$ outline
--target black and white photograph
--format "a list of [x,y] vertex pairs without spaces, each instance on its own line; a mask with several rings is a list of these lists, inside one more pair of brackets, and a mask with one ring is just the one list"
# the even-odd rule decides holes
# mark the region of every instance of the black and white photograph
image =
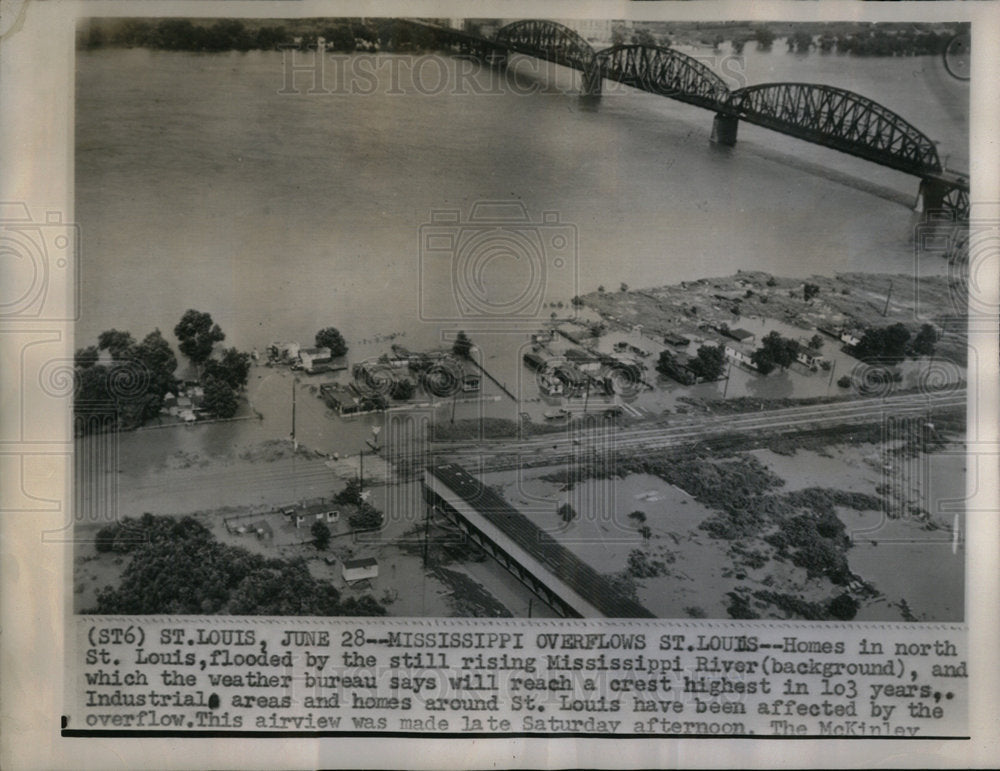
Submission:
[[1000,351],[1000,106],[993,83],[1000,17],[991,3],[941,2],[462,2],[10,0],[0,16],[0,674],[0,766],[30,769],[178,768],[987,767],[995,765],[1000,526],[997,464]]
[[[104,18],[80,18],[76,30],[73,176],[81,255],[71,377],[74,443],[72,606],[77,614],[535,619],[580,618],[922,622],[966,621],[966,414],[970,396],[969,285],[977,279],[969,246],[971,25],[964,22],[640,21],[516,18]],[[31,225],[54,253],[59,223]]]

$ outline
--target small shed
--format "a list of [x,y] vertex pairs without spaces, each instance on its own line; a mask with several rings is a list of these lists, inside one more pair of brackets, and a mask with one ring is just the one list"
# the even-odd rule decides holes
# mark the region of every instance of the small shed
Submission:
[[342,576],[345,581],[350,584],[358,581],[372,579],[378,577],[379,569],[377,558],[369,557],[351,560],[345,560],[342,565]]
[[327,347],[319,347],[317,348],[304,348],[299,350],[298,355],[304,369],[308,372],[312,372],[317,366],[331,362],[331,350]]
[[736,328],[734,329],[729,329],[726,333],[729,337],[739,342],[745,342],[749,340],[753,340],[756,336],[754,333],[744,328]]
[[478,392],[481,387],[481,380],[480,375],[469,373],[463,375],[462,384],[462,392]]

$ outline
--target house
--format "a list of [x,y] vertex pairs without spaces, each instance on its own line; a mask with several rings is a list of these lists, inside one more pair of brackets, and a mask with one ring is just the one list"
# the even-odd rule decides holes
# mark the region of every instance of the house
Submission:
[[662,357],[661,361],[664,373],[681,384],[688,385],[694,385],[699,381],[699,377],[691,366],[692,357],[686,353],[680,352],[675,353],[668,353]]
[[252,526],[252,530],[260,540],[269,540],[273,539],[273,531],[270,525],[265,520],[257,523]]
[[178,417],[185,422],[188,423],[194,422],[196,420],[196,416],[193,410],[189,409],[180,409],[178,412]]
[[572,364],[565,362],[556,366],[554,370],[555,377],[562,381],[564,387],[571,389],[582,389],[586,387],[589,381],[588,377]]
[[582,372],[587,373],[595,373],[600,371],[601,367],[601,362],[596,356],[576,348],[571,348],[565,352],[566,358]]
[[203,406],[204,400],[204,389],[200,386],[195,386],[189,390],[189,395],[192,405],[197,408]]
[[359,581],[377,578],[379,573],[379,568],[377,559],[370,557],[351,560],[345,560],[342,564],[342,576],[345,582],[349,584]]
[[383,409],[387,406],[386,399],[379,394],[364,394],[352,383],[346,386],[334,383],[320,385],[320,395],[326,405],[341,415],[350,415]]
[[481,391],[481,378],[478,374],[470,373],[464,373],[462,379],[462,391],[466,393]]
[[690,339],[681,335],[673,333],[666,333],[663,337],[664,343],[679,347],[684,347],[690,344]]
[[849,346],[857,346],[861,340],[854,331],[846,328],[834,328],[822,326],[817,326],[818,331],[837,339]]
[[728,337],[741,343],[744,343],[755,338],[755,334],[743,328],[738,328],[732,329],[728,328],[724,328],[719,330]]
[[525,365],[530,369],[536,371],[540,371],[545,365],[545,360],[540,355],[530,352],[524,354],[522,358]]
[[168,408],[177,406],[177,397],[173,392],[168,392],[164,395],[163,406]]
[[561,396],[564,392],[564,386],[563,381],[552,373],[546,372],[540,372],[538,376],[539,387],[543,394],[550,396]]
[[797,361],[812,370],[816,370],[824,360],[823,356],[813,349],[809,347],[806,341],[801,339],[797,341],[798,346],[796,352],[796,357]]
[[725,343],[724,353],[726,357],[738,363],[743,364],[756,370],[756,366],[753,362],[751,357],[753,352],[750,347],[738,342]]
[[839,339],[847,345],[853,347],[859,345],[862,339],[856,335],[853,330],[842,329]]
[[327,364],[332,360],[331,352],[328,347],[319,347],[300,349],[298,353],[299,360],[302,364],[304,370],[308,373],[312,373],[318,365]]
[[301,346],[296,342],[276,342],[268,346],[268,354],[273,358],[283,360],[297,360]]

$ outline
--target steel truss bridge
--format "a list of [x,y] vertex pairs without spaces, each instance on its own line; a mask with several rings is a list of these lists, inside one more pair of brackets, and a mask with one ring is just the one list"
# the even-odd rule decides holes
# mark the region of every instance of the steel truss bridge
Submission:
[[582,96],[599,98],[605,79],[715,112],[711,141],[728,146],[735,145],[740,120],[833,149],[921,178],[917,207],[965,220],[969,212],[969,175],[946,170],[941,162],[934,141],[902,117],[882,105],[858,93],[825,85],[802,83],[769,83],[732,90],[717,74],[697,59],[670,48],[640,45],[620,45],[597,51],[573,29],[548,20],[520,20],[500,28],[492,39],[416,20],[399,20],[434,32],[435,42],[454,51],[477,57],[493,65],[505,65],[511,53],[531,56],[582,72]]

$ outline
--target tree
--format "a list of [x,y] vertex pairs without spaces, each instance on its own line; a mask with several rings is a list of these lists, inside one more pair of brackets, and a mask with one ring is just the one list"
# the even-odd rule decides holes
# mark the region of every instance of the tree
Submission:
[[348,352],[348,347],[344,338],[338,329],[332,326],[319,330],[315,336],[315,343],[316,347],[324,347],[329,348],[332,357],[338,357],[343,356]]
[[313,524],[310,530],[314,544],[318,550],[325,550],[329,545],[331,537],[331,530],[324,520],[318,519]]
[[656,41],[652,34],[647,29],[636,29],[631,37],[631,41],[633,44],[650,47],[656,46]]
[[383,516],[381,512],[366,501],[363,501],[358,504],[357,512],[350,514],[348,520],[350,525],[353,530],[371,530],[379,528],[382,524]]
[[101,333],[98,339],[98,346],[100,350],[108,350],[114,359],[119,359],[126,358],[135,346],[135,341],[130,332],[112,329]]
[[74,356],[74,366],[80,368],[87,368],[95,365],[99,360],[99,349],[95,346],[89,346],[85,348],[78,348]]
[[690,365],[698,376],[707,381],[713,381],[720,378],[725,366],[725,350],[723,345],[712,346],[708,345],[701,345]]
[[203,374],[203,381],[212,378],[225,382],[235,391],[239,391],[245,387],[248,379],[251,360],[249,354],[238,351],[235,347],[224,349],[220,360],[210,360],[205,363]]
[[628,518],[635,521],[640,524],[645,523],[647,518],[646,514],[640,510],[635,510],[628,514]]
[[155,517],[145,514],[139,521],[128,518],[101,531],[98,540],[113,552],[133,555],[122,573],[118,588],[107,587],[98,594],[96,606],[86,612],[131,615],[189,614],[266,615],[270,616],[385,615],[385,610],[370,596],[341,601],[339,592],[330,582],[313,578],[305,560],[269,559],[244,549],[219,543],[208,529],[192,518]]
[[173,374],[177,367],[177,360],[169,344],[158,329],[144,337],[143,342],[134,348],[132,355],[143,371],[136,375],[147,378],[146,394],[150,396],[152,400],[147,409],[149,413],[148,417],[154,417],[163,405],[163,399],[166,394],[176,389],[177,381]]
[[754,37],[756,41],[758,49],[765,50],[770,50],[775,39],[775,35],[768,27],[764,26],[765,27],[758,27],[754,32]]
[[362,491],[362,486],[360,480],[356,478],[350,478],[344,489],[335,495],[334,500],[339,504],[350,504],[359,505],[362,501],[361,495]]
[[877,361],[885,363],[895,363],[901,361],[905,356],[910,335],[908,329],[900,322],[889,326],[881,328],[872,328],[867,330],[855,348],[855,355],[862,360],[868,362]]
[[816,351],[821,350],[825,342],[823,337],[819,334],[815,334],[809,341],[808,346],[811,350]]
[[818,295],[820,291],[820,287],[815,284],[806,282],[804,285],[804,301],[807,302],[811,301],[814,297]]
[[925,323],[921,327],[914,339],[911,348],[912,354],[920,356],[932,356],[934,353],[935,345],[940,338],[938,332],[932,325]]
[[204,391],[204,404],[207,409],[219,418],[230,418],[235,414],[238,408],[236,393],[226,381],[210,377],[205,380],[203,387]]
[[565,503],[557,509],[557,514],[563,522],[567,524],[577,517],[578,515],[575,509],[568,503]]
[[413,382],[407,378],[402,378],[394,381],[391,387],[390,395],[397,400],[404,401],[410,399],[414,395],[415,389]]
[[762,345],[751,354],[751,360],[761,374],[767,374],[777,366],[783,369],[789,367],[796,359],[799,344],[794,340],[782,337],[777,331],[772,331],[762,339]]
[[859,604],[856,599],[849,594],[844,592],[829,602],[828,609],[829,614],[838,620],[849,621],[855,617],[859,608]]
[[813,44],[812,35],[807,32],[801,30],[796,32],[787,39],[789,51],[796,50],[799,52],[808,52]]
[[213,349],[215,343],[224,340],[225,336],[220,327],[214,323],[210,314],[192,309],[188,309],[174,329],[174,333],[179,341],[179,349],[195,366],[199,367],[211,357]]
[[452,353],[459,358],[471,358],[471,352],[473,345],[470,339],[464,331],[459,331],[453,344]]

